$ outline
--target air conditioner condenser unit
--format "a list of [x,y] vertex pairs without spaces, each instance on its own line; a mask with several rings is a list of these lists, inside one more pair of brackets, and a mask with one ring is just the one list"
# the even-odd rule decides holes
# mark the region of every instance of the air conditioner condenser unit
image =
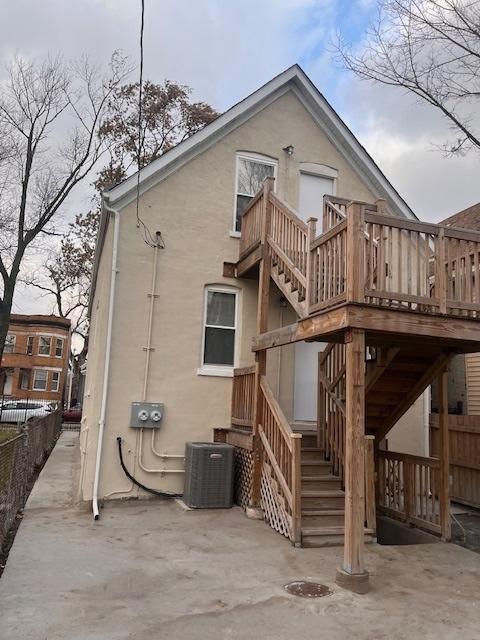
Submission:
[[230,444],[203,442],[187,442],[185,452],[185,483],[183,499],[187,506],[193,508],[231,508],[233,500],[234,458],[234,447]]

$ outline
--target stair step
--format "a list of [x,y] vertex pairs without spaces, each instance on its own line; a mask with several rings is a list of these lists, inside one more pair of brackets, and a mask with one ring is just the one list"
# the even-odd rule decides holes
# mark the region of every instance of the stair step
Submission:
[[302,474],[308,476],[308,475],[312,476],[321,477],[327,476],[327,477],[331,474],[332,464],[327,461],[307,460],[303,460],[301,463]]
[[301,517],[302,527],[308,528],[312,528],[328,526],[344,526],[344,509],[306,509],[302,511]]
[[312,490],[333,490],[341,488],[341,482],[340,478],[333,476],[313,476],[310,475],[306,476],[301,476],[302,488],[307,491]]
[[[344,544],[344,527],[342,526],[332,527],[302,528],[302,547],[316,547],[339,546]],[[372,542],[372,537],[373,531],[365,528],[365,534],[364,536],[365,542]]]
[[301,497],[302,511],[308,508],[325,509],[342,509],[344,505],[345,496],[343,491],[339,490],[307,490],[302,488]]
[[324,457],[324,450],[313,447],[311,448],[306,447],[301,450],[301,459],[302,463],[309,461],[323,461]]

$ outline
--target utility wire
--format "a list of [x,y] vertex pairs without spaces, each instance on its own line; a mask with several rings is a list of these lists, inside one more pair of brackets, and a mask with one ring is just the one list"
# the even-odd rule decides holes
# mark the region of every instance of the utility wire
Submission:
[[143,37],[144,33],[145,0],[141,0],[140,49],[139,97],[138,112],[138,142],[137,165],[136,207],[137,228],[141,228],[144,242],[149,246],[155,248],[158,243],[153,236],[147,226],[140,217],[139,212],[140,188],[140,173],[142,166],[141,159],[144,139],[142,130],[143,110],[143,77],[144,55]]

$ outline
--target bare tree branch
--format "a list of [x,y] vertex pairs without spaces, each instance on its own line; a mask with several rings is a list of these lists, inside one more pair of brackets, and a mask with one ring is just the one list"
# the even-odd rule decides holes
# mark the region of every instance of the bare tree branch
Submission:
[[358,48],[354,48],[340,36],[336,45],[337,56],[343,65],[362,79],[405,89],[441,112],[453,130],[458,132],[457,139],[444,143],[443,150],[448,154],[453,155],[473,150],[480,151],[480,120],[478,110],[478,101],[480,97],[480,3],[472,0],[380,0],[377,18],[370,26],[365,42]]

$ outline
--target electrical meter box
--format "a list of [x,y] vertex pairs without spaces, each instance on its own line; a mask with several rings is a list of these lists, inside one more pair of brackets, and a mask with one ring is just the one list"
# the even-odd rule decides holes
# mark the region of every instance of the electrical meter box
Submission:
[[143,428],[156,429],[160,428],[164,412],[164,403],[133,402],[131,406],[131,413],[130,426],[134,428]]

